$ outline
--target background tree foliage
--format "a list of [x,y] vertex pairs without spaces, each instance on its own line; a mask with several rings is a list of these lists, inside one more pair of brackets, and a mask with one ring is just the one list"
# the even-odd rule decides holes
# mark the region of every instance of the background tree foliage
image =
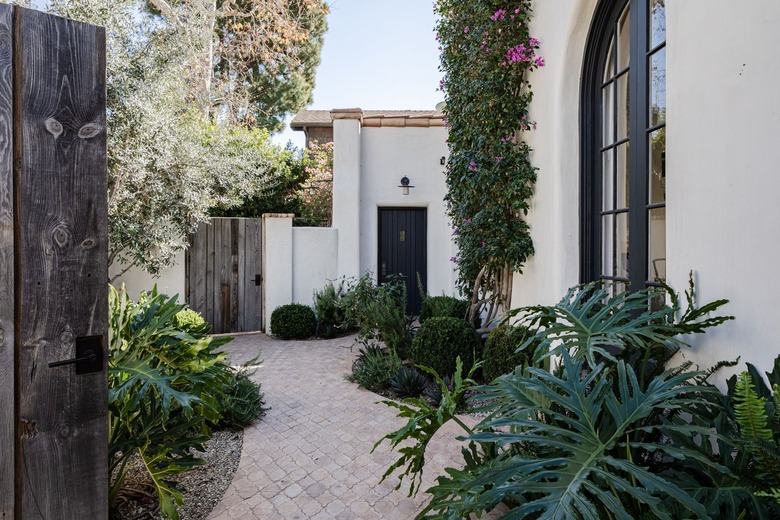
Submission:
[[192,98],[209,117],[234,122],[238,121],[272,130],[281,130],[285,116],[302,108],[311,101],[315,71],[320,61],[320,53],[327,24],[328,5],[322,0],[290,0],[283,2],[275,0],[146,0],[150,11],[161,16],[167,25],[181,31],[188,44],[188,76],[192,89]]
[[472,322],[483,310],[487,310],[486,328],[501,309],[510,305],[513,272],[520,270],[533,249],[529,228],[525,219],[537,172],[529,160],[531,149],[522,139],[522,132],[534,127],[527,117],[532,95],[526,74],[544,64],[544,60],[535,54],[540,42],[530,36],[528,28],[531,9],[531,0],[512,2],[493,0],[437,0],[435,8],[438,15],[437,36],[441,44],[441,69],[445,75],[440,85],[445,94],[446,106],[444,110],[449,128],[448,142],[450,151],[447,176],[449,214],[455,228],[458,256],[459,286],[472,300],[470,315]]
[[[270,191],[290,177],[289,154],[270,142],[268,131],[250,123],[259,121],[247,103],[252,67],[274,75],[284,63],[297,74],[312,78],[318,61],[322,35],[325,29],[326,4],[312,0],[293,2],[183,0],[179,1],[148,0],[53,0],[48,7],[55,14],[104,26],[107,34],[107,99],[110,260],[126,266],[139,265],[153,274],[172,262],[175,253],[185,247],[181,240],[216,206],[224,208],[242,204],[244,200]],[[279,118],[309,102],[312,84],[308,84],[305,96],[283,106],[266,103],[265,113]],[[304,47],[311,54],[305,64],[297,55]],[[312,12],[320,5],[318,25]],[[276,74],[277,86],[284,84],[284,77]],[[255,98],[264,99],[257,88]]]

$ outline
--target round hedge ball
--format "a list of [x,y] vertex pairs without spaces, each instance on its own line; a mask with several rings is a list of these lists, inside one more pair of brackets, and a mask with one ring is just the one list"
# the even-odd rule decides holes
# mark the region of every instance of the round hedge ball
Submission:
[[459,355],[463,363],[464,374],[470,369],[474,362],[474,357],[481,358],[482,343],[477,333],[467,322],[462,319],[450,317],[431,317],[421,325],[414,339],[410,354],[415,364],[426,366],[435,370],[442,377],[453,375],[456,369],[456,359]]
[[270,327],[273,335],[282,339],[306,339],[311,337],[315,334],[316,326],[316,319],[313,309],[305,305],[293,303],[277,307],[271,314]]

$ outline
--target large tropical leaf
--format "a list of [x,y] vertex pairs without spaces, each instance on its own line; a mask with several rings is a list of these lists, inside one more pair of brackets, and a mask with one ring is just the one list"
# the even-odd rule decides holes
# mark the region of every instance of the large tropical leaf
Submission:
[[[461,358],[456,357],[456,368],[451,389],[433,369],[422,366],[417,367],[433,376],[442,393],[442,397],[435,408],[422,399],[413,398],[405,399],[403,403],[387,400],[382,403],[399,410],[398,417],[406,419],[407,423],[401,428],[385,436],[374,444],[372,452],[384,441],[388,440],[392,448],[398,448],[401,457],[389,467],[380,480],[384,480],[399,468],[405,468],[400,477],[410,477],[409,497],[413,495],[419,490],[425,459],[425,451],[430,441],[443,425],[451,420],[458,422],[468,433],[472,432],[456,417],[456,411],[466,392],[474,386],[473,376],[482,363],[475,364],[470,370],[465,379],[462,377],[463,365]],[[395,488],[398,489],[402,483],[402,479]],[[411,441],[410,445],[404,441]]]
[[[519,444],[526,447],[526,453],[506,455],[453,486],[453,475],[442,477],[430,492],[439,498],[428,507],[444,518],[463,518],[474,512],[485,510],[508,498],[518,503],[505,518],[596,519],[608,517],[631,519],[630,511],[641,506],[660,518],[673,518],[667,503],[672,503],[698,518],[709,518],[706,508],[689,493],[663,475],[654,473],[633,461],[634,453],[651,450],[676,461],[690,459],[728,472],[697,451],[661,442],[640,442],[632,440],[638,432],[659,431],[683,434],[687,429],[669,424],[658,411],[697,403],[710,406],[703,396],[717,389],[686,386],[698,373],[664,373],[643,390],[631,366],[621,361],[612,369],[601,363],[588,372],[584,363],[573,359],[563,350],[563,368],[559,377],[543,370],[529,368],[522,374],[502,376],[494,384],[502,413],[487,419],[468,440],[483,444],[492,443],[506,450]],[[701,435],[702,429],[688,428],[687,435]],[[447,496],[441,494],[443,486]]]

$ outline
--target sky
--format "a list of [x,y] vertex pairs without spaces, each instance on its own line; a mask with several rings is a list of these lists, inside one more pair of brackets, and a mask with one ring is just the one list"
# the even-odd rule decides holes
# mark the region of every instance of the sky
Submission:
[[[321,110],[358,107],[366,110],[389,109],[411,109],[432,110],[444,97],[437,89],[440,80],[438,47],[434,37],[435,19],[431,0],[330,0],[330,14],[319,66],[317,70],[312,103],[306,108]],[[289,117],[286,131],[275,136],[274,141],[283,146],[290,139],[298,148],[304,145],[304,133],[289,131]]]

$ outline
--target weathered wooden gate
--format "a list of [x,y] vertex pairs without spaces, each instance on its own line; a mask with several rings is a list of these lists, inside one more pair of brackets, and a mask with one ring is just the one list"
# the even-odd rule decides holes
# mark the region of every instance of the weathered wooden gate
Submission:
[[212,325],[215,333],[258,331],[262,329],[262,291],[261,268],[262,264],[261,219],[233,218],[212,218],[209,222],[200,224],[196,232],[190,236],[190,244],[186,256],[186,300],[191,308],[201,313],[206,321]]
[[105,102],[105,34],[103,29],[0,3],[0,519],[40,519],[106,518],[108,513],[107,458],[108,433],[106,364],[107,326],[107,204]]

